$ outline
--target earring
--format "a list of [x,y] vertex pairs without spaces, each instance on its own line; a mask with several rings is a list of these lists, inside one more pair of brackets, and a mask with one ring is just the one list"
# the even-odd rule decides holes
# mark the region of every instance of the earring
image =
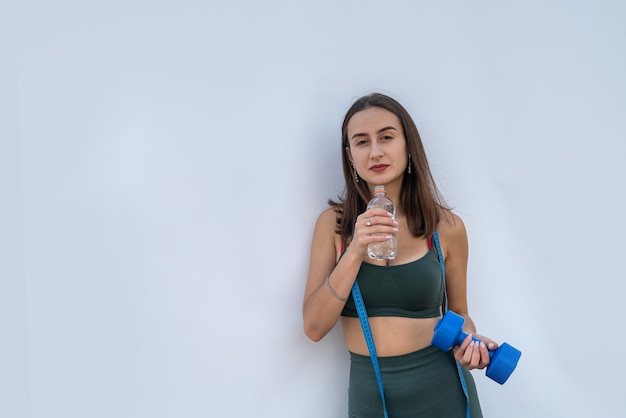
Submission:
[[407,167],[408,174],[411,174],[411,168],[412,164],[411,161],[411,156],[409,153],[408,158],[408,169]]
[[352,163],[353,170],[354,174],[355,182],[358,183],[359,183],[359,179],[360,180],[354,163]]

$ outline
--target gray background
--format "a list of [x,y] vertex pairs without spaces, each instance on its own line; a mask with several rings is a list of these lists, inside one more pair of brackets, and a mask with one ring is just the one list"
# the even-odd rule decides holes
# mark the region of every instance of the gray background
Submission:
[[624,248],[626,101],[626,4],[619,1],[262,1],[62,1],[6,1],[1,8],[0,130],[0,417],[93,417],[344,417],[346,411],[348,358],[337,326],[320,344],[308,341],[302,331],[301,309],[311,235],[316,217],[341,190],[339,129],[343,114],[358,95],[380,90],[400,100],[415,118],[441,189],[467,225],[470,243],[469,304],[480,333],[515,345],[524,352],[517,371],[503,387],[475,371],[485,417],[622,416],[625,367],[620,355],[623,344]]

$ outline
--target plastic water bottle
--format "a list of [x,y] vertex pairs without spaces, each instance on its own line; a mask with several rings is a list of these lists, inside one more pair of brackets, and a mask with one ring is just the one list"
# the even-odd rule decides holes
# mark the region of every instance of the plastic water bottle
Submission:
[[[395,234],[392,234],[391,238],[384,242],[368,244],[368,254],[370,258],[378,260],[393,259],[396,257],[397,249],[397,243]],[[367,205],[367,209],[374,208],[382,208],[391,213],[394,220],[396,212],[395,206],[391,200],[386,195],[385,186],[375,186],[374,197]],[[384,235],[382,234],[373,234],[376,235]]]

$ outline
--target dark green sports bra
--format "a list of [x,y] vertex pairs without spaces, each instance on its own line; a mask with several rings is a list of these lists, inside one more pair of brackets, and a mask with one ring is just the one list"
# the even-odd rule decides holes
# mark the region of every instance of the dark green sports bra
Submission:
[[[381,266],[368,263],[362,263],[357,278],[367,313],[369,317],[380,317],[384,316],[418,318],[431,318],[440,316],[444,293],[444,284],[441,273],[441,268],[434,245],[426,255],[419,259],[405,264],[390,266]],[[341,315],[348,317],[358,317],[352,293],[350,294]]]

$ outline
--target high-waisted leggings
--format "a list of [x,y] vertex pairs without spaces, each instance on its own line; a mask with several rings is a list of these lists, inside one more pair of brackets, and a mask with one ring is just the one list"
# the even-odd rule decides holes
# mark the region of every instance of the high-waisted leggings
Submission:
[[[429,346],[415,352],[404,355],[378,358],[382,376],[387,410],[389,418],[466,418],[466,398],[462,388],[455,360],[452,351],[444,352],[433,346]],[[349,385],[349,418],[384,418],[381,397],[370,357],[356,354],[350,353],[351,363]],[[474,381],[470,372],[462,367],[470,400],[471,418],[483,418]]]

